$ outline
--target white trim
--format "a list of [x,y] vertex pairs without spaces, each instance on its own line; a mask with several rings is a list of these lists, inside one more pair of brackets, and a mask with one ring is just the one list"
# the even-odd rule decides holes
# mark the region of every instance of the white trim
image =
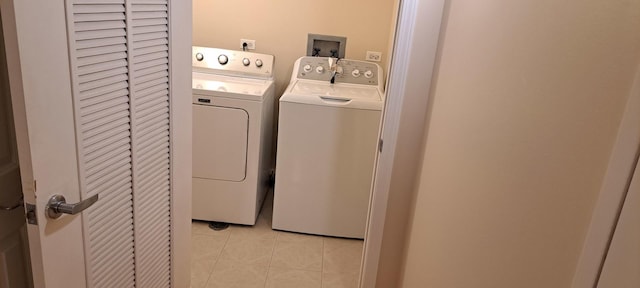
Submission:
[[596,203],[591,222],[573,280],[572,288],[591,288],[596,287],[601,267],[611,239],[626,193],[626,189],[635,166],[634,162],[640,146],[640,69],[635,78],[634,85],[623,116],[600,193],[599,199]]
[[390,187],[390,181],[397,140],[401,108],[403,99],[409,48],[415,20],[415,1],[401,1],[396,29],[390,63],[386,91],[385,103],[380,138],[386,140],[383,144],[383,151],[388,152],[378,154],[372,188],[364,247],[359,287],[375,287],[382,244],[387,205]]
[[192,0],[169,0],[169,34],[170,80],[171,154],[171,188],[172,242],[172,264],[171,271],[172,287],[181,288],[190,286],[190,255],[191,223],[192,155],[191,151],[192,145],[191,88],[191,75],[192,15]]
[[[366,235],[360,282],[360,287],[365,288],[376,287],[377,275],[382,272],[379,268],[385,230],[385,222],[388,209],[405,209],[408,215],[409,207],[390,207],[388,203],[390,192],[398,188],[393,185],[404,180],[414,182],[418,169],[410,169],[407,174],[393,172],[406,163],[398,163],[398,153],[420,154],[429,91],[431,90],[431,81],[434,71],[445,0],[431,0],[409,1],[401,1],[387,89],[386,105],[383,119],[381,137],[384,141],[383,152],[378,155]],[[414,168],[418,166],[417,157],[413,157],[415,163],[410,163]],[[404,130],[407,124],[412,125],[411,131]],[[413,191],[398,191],[412,196]],[[414,187],[413,183],[404,185],[403,187]],[[407,147],[411,147],[411,151],[402,150]],[[404,237],[404,235],[392,235],[395,236]],[[399,273],[399,269],[393,273]]]
[[[25,203],[35,204],[35,184],[33,170],[32,156],[29,148],[30,142],[27,122],[26,105],[23,88],[22,67],[20,56],[20,51],[18,45],[18,35],[14,2],[15,0],[0,2],[0,10],[2,14],[2,26],[4,37],[7,64],[7,68],[9,75],[9,84],[11,100],[12,105],[19,164],[21,173],[21,182],[23,193]],[[25,233],[25,237],[28,241],[29,259],[32,277],[31,282],[34,287],[44,287],[45,278],[44,277],[43,254],[41,242],[39,237],[27,237],[27,235],[37,235],[39,230],[38,225],[26,225]]]
[[[69,217],[54,221],[46,220],[44,207],[51,194],[64,192],[68,202],[78,202],[80,193],[77,178],[77,166],[75,148],[75,136],[71,103],[71,94],[64,5],[62,1],[35,2],[31,1],[10,1],[2,2],[3,29],[5,36],[12,102],[13,107],[23,192],[26,203],[35,204],[39,225],[27,225],[34,287],[67,287],[82,286],[86,284],[83,249],[76,249],[83,245],[81,216]],[[46,44],[52,48],[45,53],[39,53]],[[58,259],[66,259],[64,265],[59,265]],[[36,178],[41,189],[36,191]],[[57,173],[50,173],[53,168]]]

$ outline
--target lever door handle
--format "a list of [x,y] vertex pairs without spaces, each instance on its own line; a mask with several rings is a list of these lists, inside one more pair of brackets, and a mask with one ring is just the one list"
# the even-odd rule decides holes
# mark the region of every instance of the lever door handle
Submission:
[[45,212],[48,218],[53,219],[57,219],[63,214],[67,214],[74,215],[79,213],[88,208],[98,201],[98,194],[77,203],[73,204],[66,203],[65,196],[56,194],[51,197],[48,202],[45,208]]

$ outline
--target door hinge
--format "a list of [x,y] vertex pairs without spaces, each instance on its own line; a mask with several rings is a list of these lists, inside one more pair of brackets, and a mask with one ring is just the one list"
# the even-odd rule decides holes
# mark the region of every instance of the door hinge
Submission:
[[381,154],[383,147],[383,139],[379,139],[379,151]]
[[38,225],[36,214],[36,205],[28,203],[25,203],[27,223],[33,225]]

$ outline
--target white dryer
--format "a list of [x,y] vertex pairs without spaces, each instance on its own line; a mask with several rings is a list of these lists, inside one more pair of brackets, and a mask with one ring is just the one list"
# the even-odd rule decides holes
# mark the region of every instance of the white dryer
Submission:
[[[273,229],[323,235],[353,238],[364,238],[374,166],[378,141],[378,133],[383,103],[383,86],[382,69],[376,64],[369,62],[341,59],[336,64],[334,59],[322,57],[302,57],[296,61],[290,83],[280,100],[275,186],[274,191]],[[331,77],[335,73],[335,83],[331,83]]]
[[265,195],[273,169],[273,109],[274,103],[273,56],[246,52],[194,46],[192,50],[193,78],[193,198],[192,219],[250,225],[254,225]]

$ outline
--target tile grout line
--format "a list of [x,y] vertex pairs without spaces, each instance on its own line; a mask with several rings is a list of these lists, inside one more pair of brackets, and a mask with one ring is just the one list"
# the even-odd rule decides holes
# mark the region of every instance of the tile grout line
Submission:
[[[275,250],[279,240],[280,234],[278,231],[273,230],[272,225],[271,223],[271,227],[268,227],[273,231],[274,231],[276,235],[273,247],[272,246],[272,251],[268,266],[267,267],[267,274],[266,272],[264,283],[264,287],[266,288],[268,279],[269,273],[271,269],[271,266],[275,252]],[[272,223],[273,213],[273,207],[271,209],[271,221],[267,221]],[[267,203],[263,203],[263,205],[262,209],[264,209],[264,205]],[[273,205],[273,201],[272,204]]]
[[274,230],[275,233],[276,231],[276,237],[272,250],[271,256],[269,260],[269,264],[267,267],[267,274],[265,278],[265,280],[264,287],[266,288],[268,279],[269,273],[271,269],[271,266],[275,252],[275,249],[277,245],[279,240],[280,234],[279,232]]
[[[273,247],[272,246],[272,251],[268,266],[267,267],[267,272],[265,276],[264,285],[265,288],[266,288],[268,279],[269,273],[271,269],[271,266],[275,252],[275,249],[278,243],[279,238],[280,234],[278,231],[273,230],[273,224],[271,223],[271,227],[269,227],[270,229],[276,233],[276,235]],[[273,202],[271,202],[272,207],[271,208],[271,221],[267,222],[272,222],[273,214]],[[262,209],[264,209],[264,205],[266,205],[266,203],[263,203],[263,205]],[[273,191],[270,192],[273,193]],[[268,194],[267,197],[269,196]],[[275,196],[270,196],[273,197]],[[266,202],[266,198],[265,201]]]
[[320,276],[321,276],[320,287],[321,288],[323,287],[324,277],[324,264],[325,246],[325,241],[326,237],[323,236],[322,239],[322,253],[321,260],[322,262]]
[[226,237],[225,243],[218,253],[216,257],[216,259],[210,270],[209,275],[206,282],[205,283],[204,288],[207,288],[208,285],[211,280],[212,275],[221,257],[222,253],[226,247],[226,246],[229,241],[231,232],[230,234],[230,231]]

